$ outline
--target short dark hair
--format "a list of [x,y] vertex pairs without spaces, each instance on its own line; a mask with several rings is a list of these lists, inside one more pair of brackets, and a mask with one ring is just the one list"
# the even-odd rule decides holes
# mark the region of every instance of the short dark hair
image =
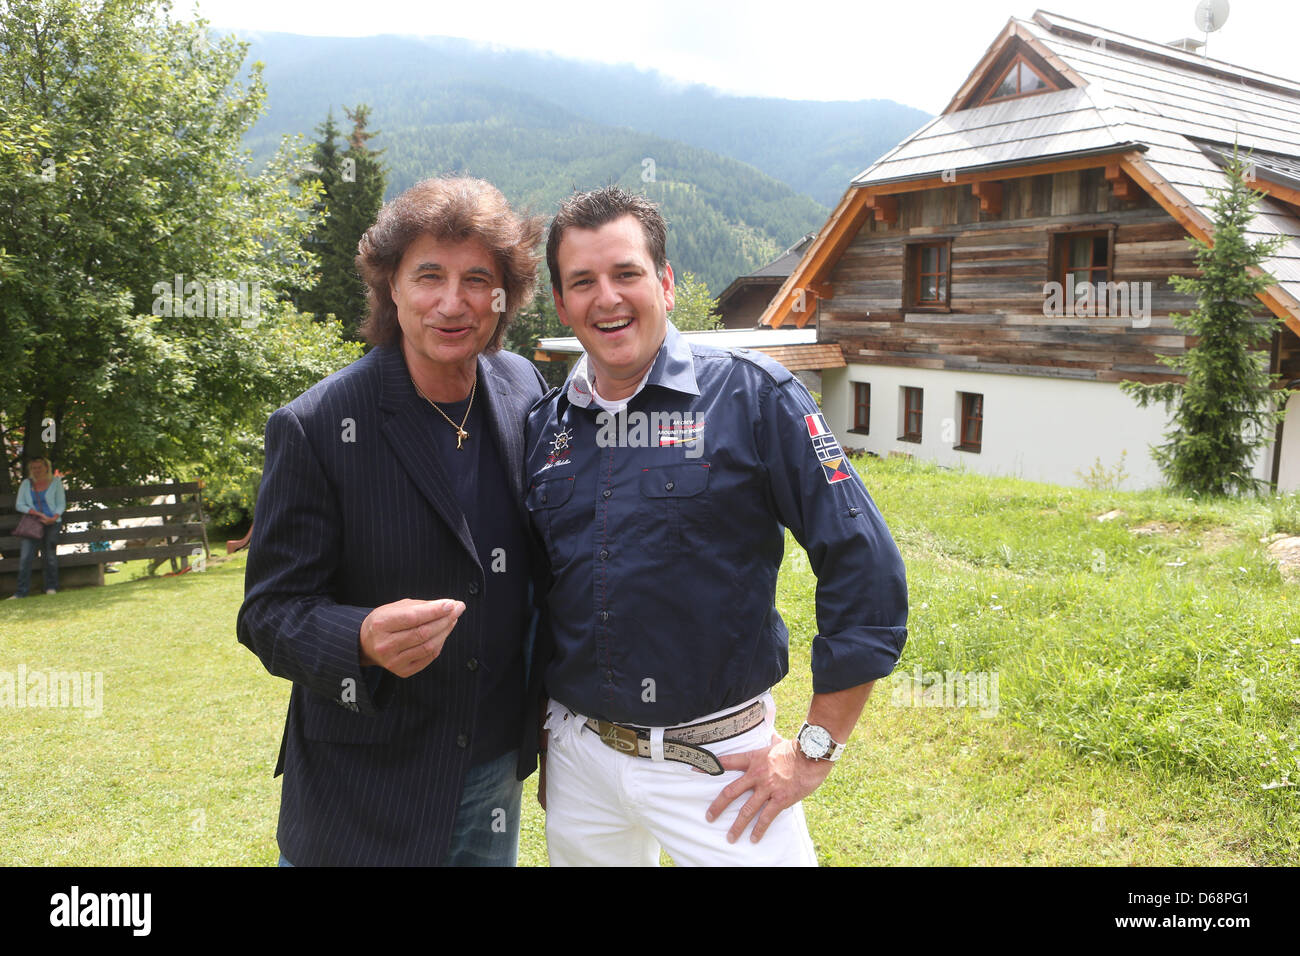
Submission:
[[662,279],[667,267],[666,246],[667,226],[657,204],[643,196],[628,192],[617,185],[595,190],[575,193],[563,201],[549,228],[546,249],[546,257],[553,289],[562,294],[558,262],[558,250],[565,231],[572,227],[594,230],[625,216],[633,216],[640,224],[646,240],[647,248],[658,278]]
[[514,213],[500,190],[483,180],[469,177],[438,177],[419,182],[382,207],[375,223],[367,230],[358,243],[356,268],[368,287],[368,314],[358,332],[372,345],[392,345],[401,340],[401,330],[389,284],[410,243],[425,233],[440,241],[479,240],[491,253],[501,274],[506,299],[504,311],[486,351],[499,350],[509,323],[531,296],[536,280],[538,260],[534,251],[542,234],[542,219]]

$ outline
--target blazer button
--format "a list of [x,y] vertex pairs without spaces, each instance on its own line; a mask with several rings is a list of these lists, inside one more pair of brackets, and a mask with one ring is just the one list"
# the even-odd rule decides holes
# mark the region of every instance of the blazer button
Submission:
[[475,582],[471,582],[468,589],[471,596],[476,596],[479,592],[479,585]]
[[477,670],[479,665],[476,658],[470,658],[467,662],[466,666],[468,670],[472,672]]
[[468,744],[468,737],[464,734],[459,734],[456,739],[457,746],[461,748],[465,748]]

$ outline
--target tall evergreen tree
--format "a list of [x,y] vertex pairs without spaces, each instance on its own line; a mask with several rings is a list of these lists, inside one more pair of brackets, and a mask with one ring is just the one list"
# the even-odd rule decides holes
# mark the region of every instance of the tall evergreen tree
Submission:
[[304,242],[304,248],[315,256],[318,263],[316,285],[296,291],[295,301],[299,308],[320,318],[332,315],[340,321],[349,336],[354,338],[365,311],[365,288],[356,271],[354,262],[360,237],[374,221],[382,204],[386,183],[386,173],[379,159],[381,151],[374,151],[366,144],[379,133],[368,129],[370,108],[361,103],[354,109],[343,107],[352,126],[343,150],[339,144],[340,131],[330,111],[325,122],[316,129],[320,138],[313,150],[312,164],[304,177],[319,180],[322,193],[318,208],[324,215],[323,221]]
[[[532,360],[539,339],[546,337],[561,337],[571,335],[571,330],[560,321],[555,308],[546,270],[542,268],[537,290],[531,302],[520,310],[507,330],[503,343],[504,348]],[[539,362],[537,367],[549,385],[558,387],[564,381],[570,366],[562,362]]]
[[1197,296],[1197,308],[1188,315],[1170,315],[1175,326],[1198,341],[1181,356],[1160,356],[1160,362],[1186,377],[1184,382],[1150,383],[1124,382],[1121,387],[1143,407],[1158,401],[1173,413],[1166,444],[1152,448],[1154,458],[1172,487],[1195,494],[1222,495],[1254,489],[1259,483],[1250,473],[1255,454],[1272,439],[1274,427],[1283,418],[1287,392],[1272,388],[1274,377],[1268,371],[1265,346],[1280,323],[1277,317],[1257,318],[1258,294],[1275,281],[1258,267],[1278,247],[1281,239],[1250,242],[1245,235],[1258,195],[1245,182],[1245,165],[1235,152],[1225,169],[1227,186],[1212,190],[1214,216],[1212,243],[1194,240],[1199,277],[1171,276],[1170,282],[1176,290]]

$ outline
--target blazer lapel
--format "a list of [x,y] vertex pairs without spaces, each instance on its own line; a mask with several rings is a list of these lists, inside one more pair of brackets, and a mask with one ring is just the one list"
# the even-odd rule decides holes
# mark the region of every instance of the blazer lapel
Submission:
[[524,451],[523,414],[527,409],[526,396],[517,389],[508,375],[501,373],[495,361],[485,356],[479,356],[479,381],[486,386],[487,403],[486,407],[494,438],[506,471],[517,509],[524,518],[528,517],[524,506],[524,482],[523,465]]
[[476,565],[479,561],[466,520],[450,489],[450,482],[427,433],[429,418],[435,415],[414,389],[399,345],[380,348],[382,376],[380,407],[384,414],[381,427],[398,460],[413,483],[447,525]]

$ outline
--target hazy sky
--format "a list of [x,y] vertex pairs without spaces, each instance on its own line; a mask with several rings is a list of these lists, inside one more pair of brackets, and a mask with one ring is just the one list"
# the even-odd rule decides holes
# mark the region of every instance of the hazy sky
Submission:
[[[1038,6],[1017,0],[912,0],[833,2],[821,0],[583,0],[449,3],[429,0],[199,0],[199,12],[218,27],[337,36],[395,34],[462,37],[496,45],[550,51],[560,56],[650,68],[684,81],[705,83],[730,92],[801,99],[891,99],[935,113],[942,108],[1011,15],[1028,19]],[[1296,50],[1300,5],[1297,0],[1233,0],[1225,27],[1209,37],[1210,56],[1300,81]],[[1192,19],[1197,0],[1045,0],[1043,9],[1153,41],[1165,42],[1183,37],[1201,38]],[[187,0],[175,0],[178,14],[187,9]]]

